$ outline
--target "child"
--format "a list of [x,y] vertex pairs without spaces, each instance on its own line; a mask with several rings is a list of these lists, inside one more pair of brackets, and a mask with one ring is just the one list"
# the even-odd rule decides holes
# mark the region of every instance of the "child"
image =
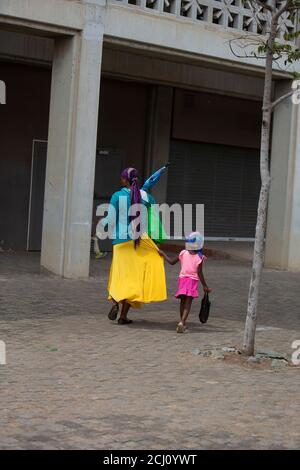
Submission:
[[186,330],[186,323],[192,304],[193,298],[197,298],[199,294],[198,295],[199,278],[203,287],[204,291],[211,292],[211,290],[207,285],[203,274],[202,267],[203,261],[207,258],[202,254],[203,238],[199,232],[192,232],[186,241],[185,248],[176,258],[170,259],[161,249],[159,252],[169,264],[174,265],[179,261],[181,262],[181,269],[178,281],[178,288],[175,297],[181,299],[180,308],[180,316],[181,320],[177,326],[177,333],[184,333]]

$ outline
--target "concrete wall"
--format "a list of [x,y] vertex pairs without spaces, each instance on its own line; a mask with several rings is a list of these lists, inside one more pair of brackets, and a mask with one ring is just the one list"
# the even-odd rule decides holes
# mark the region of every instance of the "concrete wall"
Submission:
[[13,31],[0,30],[0,58],[7,61],[8,60],[40,64],[50,67],[52,62],[54,46],[54,39],[48,38],[40,37]]
[[46,140],[48,132],[48,121],[51,77],[49,70],[30,66],[0,62],[0,79],[5,80],[7,89],[7,104],[0,106],[0,130],[1,134],[0,145],[0,240],[1,247],[22,250],[26,249],[28,215],[32,150],[32,139]]
[[[62,34],[83,30],[87,20],[98,17],[100,7],[105,36],[126,43],[136,43],[145,50],[163,49],[178,57],[188,56],[195,59],[201,59],[213,64],[222,65],[230,69],[250,71],[263,74],[264,61],[246,57],[237,57],[230,50],[229,41],[240,36],[242,32],[234,28],[218,26],[212,22],[192,21],[181,16],[171,15],[147,8],[143,9],[136,6],[117,1],[97,0],[0,0],[0,24],[7,25],[13,25],[25,31],[31,28],[39,35]],[[285,75],[282,71],[283,62],[273,64],[279,75]]]
[[102,72],[111,76],[118,77],[127,77],[128,79],[145,81],[163,85],[180,87],[187,89],[201,90],[218,92],[253,99],[261,99],[263,92],[263,77],[248,73],[242,73],[232,68],[226,68],[221,64],[206,64],[202,58],[188,58],[184,56],[176,57],[167,52],[154,50],[154,51],[143,48],[138,44],[131,44],[126,47],[124,44],[106,38],[104,45]]
[[[35,30],[37,34],[47,36],[50,32],[60,34],[68,33],[83,30],[86,18],[85,17],[86,10],[85,6],[86,0],[25,0],[1,0],[0,5],[0,24],[11,25],[25,31],[31,29]],[[89,3],[97,3],[101,5],[105,5],[105,0],[93,0]]]
[[[286,99],[276,108],[274,116],[271,161],[271,182],[266,243],[266,266],[289,270],[300,271],[300,106],[293,105],[291,99]],[[277,95],[280,96],[291,89],[291,83],[287,81],[277,86]]]
[[[173,108],[173,102],[174,88],[163,86],[157,86],[152,89],[150,115],[147,140],[146,157],[146,166],[148,175],[165,165],[169,161],[170,153],[170,141],[172,124]],[[153,188],[152,193],[158,204],[166,202],[167,196],[167,185],[168,175],[166,172],[161,178],[158,184]]]
[[[4,249],[26,250],[28,219],[32,149],[32,139],[43,140],[48,140],[48,122],[50,95],[51,75],[51,69],[19,64],[0,62],[0,76],[7,84],[7,104],[0,107],[0,127],[1,131],[0,150],[0,244]],[[118,148],[125,151],[127,158],[125,166],[136,166],[143,176],[148,116],[149,98],[151,86],[108,79],[104,78],[101,83],[102,89],[98,126],[98,147]]]
[[[243,50],[238,49],[237,54],[233,54],[229,46],[229,41],[240,37],[246,33],[228,27],[224,28],[212,23],[190,21],[185,18],[179,18],[175,16],[142,9],[116,1],[107,3],[105,32],[106,36],[129,42],[136,42],[148,49],[156,49],[162,47],[166,50],[171,51],[174,55],[198,57],[212,64],[222,64],[236,70],[254,70],[258,73],[263,73],[264,61],[249,57],[251,50],[256,50],[256,45],[248,48],[246,55]],[[280,70],[284,69],[284,61],[274,62],[274,69]]]
[[148,117],[149,99],[151,87],[143,84],[115,80],[111,80],[104,78],[101,83],[102,90],[101,94],[98,127],[98,135],[97,146],[102,147],[117,148],[125,151],[126,157],[126,166],[135,166],[143,175],[144,169],[145,145],[146,141],[146,129]]
[[[176,90],[173,111],[173,88],[129,81],[115,80],[103,77],[101,84],[102,89],[99,114],[97,148],[105,147],[123,150],[126,155],[125,165],[137,167],[142,177],[146,176],[154,169],[168,161],[170,137],[187,140],[239,145],[257,148],[259,140],[259,120],[260,102],[255,100],[245,100],[224,96],[180,90]],[[5,240],[4,248],[26,249],[32,144],[33,139],[47,140],[50,91],[50,69],[2,62],[0,70],[1,76],[7,82],[8,94],[8,104],[0,108],[2,138],[0,142],[1,173],[2,183],[0,188],[1,200],[1,225],[0,240]],[[154,192],[157,199],[161,202],[165,201],[167,177],[166,176]]]
[[[46,182],[46,206],[44,222],[42,264],[56,273],[70,277],[84,276],[88,275],[92,188],[97,131],[98,100],[103,39],[117,47],[133,49],[141,56],[155,56],[155,61],[147,61],[147,77],[140,73],[133,75],[128,64],[115,68],[116,62],[105,68],[105,73],[129,78],[155,82],[157,78],[166,85],[178,83],[177,72],[180,72],[180,86],[207,90],[213,82],[213,89],[222,93],[222,82],[226,87],[226,92],[230,92],[232,79],[235,95],[257,99],[256,88],[262,85],[264,62],[249,58],[239,58],[233,55],[228,44],[229,40],[239,36],[241,32],[211,24],[198,23],[157,12],[151,12],[125,4],[103,0],[25,0],[1,0],[0,5],[0,29],[55,39],[53,74],[50,113],[49,153]],[[12,183],[3,196],[26,211],[25,163],[20,163],[25,153],[28,162],[32,138],[42,138],[47,126],[48,112],[42,118],[40,110],[48,105],[47,92],[42,90],[43,86],[49,91],[49,82],[28,93],[22,75],[22,86],[16,87],[9,118],[7,118],[7,105],[1,109],[3,124],[3,153],[8,169],[8,180]],[[284,139],[289,147],[287,186],[281,195],[287,199],[287,215],[285,221],[288,227],[288,267],[298,267],[299,239],[299,117],[297,112],[297,118],[292,118],[293,133],[288,133],[284,119],[278,126],[281,141],[281,128],[285,129]],[[18,61],[30,58],[34,61],[52,54],[47,47],[32,51],[38,44],[30,43],[29,50],[22,44],[12,41],[8,49],[0,47],[0,55],[13,60],[13,52],[17,50]],[[126,134],[121,137],[130,148],[130,158],[142,152],[142,142],[133,144]],[[123,110],[115,118],[115,124],[132,120],[128,111]],[[109,129],[100,141],[112,141],[113,135]],[[277,70],[276,77],[286,77],[286,73],[278,68],[281,64],[273,64]],[[10,212],[3,218],[16,230]],[[49,80],[47,71],[40,72],[34,71],[32,77],[36,73],[46,74],[37,82]],[[20,204],[14,189],[22,187]],[[16,168],[20,170],[16,180],[11,177]],[[241,90],[238,84],[243,73],[245,77]],[[15,135],[20,136],[19,143],[11,143]],[[24,98],[28,107],[21,108],[20,103]],[[208,68],[214,69],[212,73],[206,73]],[[7,101],[11,91],[7,87]],[[139,111],[144,106],[141,98]],[[163,64],[167,56],[169,65]],[[189,64],[192,68],[186,69],[184,64]],[[37,120],[34,130],[31,124]],[[19,83],[20,77],[16,75],[15,79]],[[42,136],[34,136],[37,131]]]
[[[124,45],[124,44],[106,37],[104,41],[102,68],[102,74],[119,79],[127,79],[144,82],[194,89],[201,89],[207,91],[214,91],[252,99],[260,99],[263,91],[263,77],[239,71],[221,64],[206,64],[202,58],[175,57],[168,52],[149,50],[139,44]],[[53,55],[54,41],[50,38],[46,38],[13,32],[0,30],[0,58],[7,60],[15,60],[51,66]]]

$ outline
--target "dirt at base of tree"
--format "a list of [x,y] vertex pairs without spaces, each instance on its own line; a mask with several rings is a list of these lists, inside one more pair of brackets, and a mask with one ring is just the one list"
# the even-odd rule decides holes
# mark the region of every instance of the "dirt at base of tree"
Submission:
[[248,356],[234,352],[225,352],[223,358],[218,357],[214,357],[214,355],[206,356],[199,355],[197,356],[193,355],[189,352],[181,353],[182,359],[192,361],[204,362],[214,364],[212,363],[216,363],[225,364],[231,366],[238,366],[246,369],[253,370],[268,370],[273,372],[285,370],[290,370],[298,367],[286,361],[281,361],[280,360],[281,364],[274,367],[272,364],[273,359],[266,357],[261,357],[259,362],[250,362]]
[[[232,353],[225,353],[225,356],[223,362],[233,365],[238,365],[245,368],[250,369],[261,369],[265,370],[267,369],[273,370],[275,369],[271,367],[271,359],[267,358],[263,358],[260,363],[257,363],[247,362],[249,358],[246,356],[240,354]],[[215,359],[210,358],[209,359],[213,360]]]

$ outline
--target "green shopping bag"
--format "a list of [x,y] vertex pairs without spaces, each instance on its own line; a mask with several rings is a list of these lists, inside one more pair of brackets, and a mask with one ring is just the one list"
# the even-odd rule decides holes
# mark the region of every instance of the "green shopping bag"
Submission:
[[157,243],[162,243],[168,239],[167,235],[165,231],[158,212],[155,206],[151,204],[150,204],[148,208],[148,234],[151,239]]

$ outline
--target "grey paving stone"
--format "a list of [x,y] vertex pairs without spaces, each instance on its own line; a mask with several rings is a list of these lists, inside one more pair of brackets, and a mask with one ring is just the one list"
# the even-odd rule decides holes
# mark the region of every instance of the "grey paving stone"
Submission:
[[[208,261],[204,269],[209,284],[213,288],[211,314],[207,324],[201,325],[198,319],[199,301],[194,302],[189,321],[189,334],[177,335],[175,330],[179,315],[179,303],[174,297],[178,267],[167,267],[169,298],[167,302],[149,305],[129,315],[135,322],[130,327],[120,327],[107,319],[108,306],[106,289],[110,258],[92,262],[89,280],[64,280],[40,271],[37,255],[0,253],[0,340],[6,341],[7,365],[0,367],[1,405],[0,428],[0,449],[85,449],[146,449],[194,449],[237,449],[300,448],[299,406],[297,402],[299,391],[299,368],[286,367],[273,371],[245,368],[192,354],[193,349],[221,348],[225,345],[241,346],[242,342],[251,266],[229,261]],[[300,338],[299,293],[300,274],[266,270],[263,275],[256,346],[258,350],[270,350],[291,356],[291,342]]]

